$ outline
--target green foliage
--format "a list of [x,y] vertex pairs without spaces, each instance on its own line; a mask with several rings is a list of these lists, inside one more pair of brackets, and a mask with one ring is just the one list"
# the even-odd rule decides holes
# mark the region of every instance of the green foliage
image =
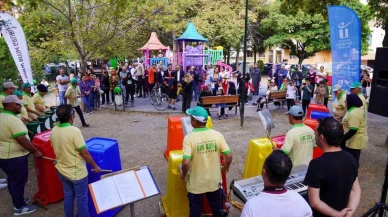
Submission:
[[258,68],[262,71],[260,72],[264,72],[264,62],[261,60],[260,60],[257,62],[258,66]]
[[4,39],[5,38],[0,37],[0,80],[1,84],[4,79],[9,80],[7,79],[16,80],[19,76],[19,74],[16,66],[8,47]]
[[383,42],[383,47],[388,47],[388,0],[369,0],[368,3],[369,1],[370,8],[372,8],[375,13],[374,15],[376,19],[376,26],[379,27],[383,28],[385,31],[385,36]]
[[327,14],[327,6],[336,3],[353,8],[360,18],[362,30],[362,53],[365,54],[368,52],[368,38],[371,32],[368,23],[371,18],[368,6],[362,4],[357,0],[350,0],[326,1],[321,0],[315,1],[313,5],[309,0],[281,0],[280,2],[276,2],[271,5],[269,16],[262,21],[263,27],[269,31],[273,30],[275,32],[272,36],[265,40],[265,45],[272,46],[279,46],[290,50],[290,55],[296,55],[299,59],[299,65],[308,57],[312,56],[317,52],[330,49],[330,35]]

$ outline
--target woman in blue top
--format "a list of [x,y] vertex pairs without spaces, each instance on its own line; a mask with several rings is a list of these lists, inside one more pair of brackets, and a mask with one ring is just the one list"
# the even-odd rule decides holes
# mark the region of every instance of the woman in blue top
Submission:
[[216,66],[214,69],[214,71],[212,75],[210,75],[210,79],[212,91],[214,96],[216,96],[218,88],[219,88],[219,83],[223,82],[222,81],[222,78],[220,74],[219,73],[219,66]]

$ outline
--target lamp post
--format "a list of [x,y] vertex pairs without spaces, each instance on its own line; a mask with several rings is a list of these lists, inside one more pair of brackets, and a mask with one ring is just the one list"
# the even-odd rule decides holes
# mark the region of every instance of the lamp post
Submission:
[[248,21],[248,0],[245,0],[245,18],[244,37],[244,48],[243,67],[243,71],[242,84],[242,88],[241,95],[242,93],[240,104],[240,126],[243,127],[244,123],[244,108],[246,97],[245,83],[246,65],[247,44],[247,39]]

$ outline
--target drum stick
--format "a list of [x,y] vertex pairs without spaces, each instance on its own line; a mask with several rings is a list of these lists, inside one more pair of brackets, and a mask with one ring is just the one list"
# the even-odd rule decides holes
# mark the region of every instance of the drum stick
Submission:
[[[113,170],[109,170],[101,169],[101,172],[106,172],[110,173],[114,171]],[[94,172],[93,168],[91,171]]]
[[51,158],[44,156],[42,156],[42,158],[47,160],[56,161],[56,159]]

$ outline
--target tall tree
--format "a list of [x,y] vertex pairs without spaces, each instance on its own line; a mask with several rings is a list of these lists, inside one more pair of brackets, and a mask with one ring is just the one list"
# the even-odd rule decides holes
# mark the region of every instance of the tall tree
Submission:
[[385,30],[385,36],[383,40],[383,47],[388,47],[388,0],[369,0],[369,4],[371,8],[375,11],[376,25],[378,27],[380,27]]

